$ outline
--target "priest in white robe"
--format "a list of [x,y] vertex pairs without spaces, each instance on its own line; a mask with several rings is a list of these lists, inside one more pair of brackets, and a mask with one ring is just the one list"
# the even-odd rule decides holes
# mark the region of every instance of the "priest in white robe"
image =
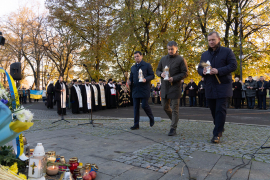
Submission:
[[83,103],[81,90],[79,86],[78,85],[77,80],[73,80],[74,84],[71,88],[71,97],[72,109],[72,113],[75,114],[79,114],[83,109]]
[[85,113],[89,113],[91,111],[93,104],[93,93],[94,95],[92,85],[90,84],[88,79],[86,80],[85,81],[85,85],[82,85],[81,91],[82,91],[83,107],[83,112]]

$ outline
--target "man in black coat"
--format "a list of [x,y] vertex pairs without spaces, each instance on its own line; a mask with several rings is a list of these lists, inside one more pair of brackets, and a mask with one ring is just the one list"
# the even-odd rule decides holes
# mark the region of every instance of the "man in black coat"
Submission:
[[246,81],[244,87],[246,90],[246,97],[249,110],[250,109],[254,109],[255,103],[255,99],[257,86],[257,82],[251,78],[253,77],[251,76],[249,76],[248,79],[248,81]]
[[[132,95],[133,99],[134,115],[134,126],[130,128],[132,130],[139,129],[139,125],[140,113],[139,108],[140,110],[140,100],[142,103],[142,107],[149,118],[150,120],[150,126],[152,127],[154,124],[154,117],[152,113],[152,111],[148,103],[148,100],[150,96],[150,92],[151,86],[150,87],[151,82],[154,78],[154,73],[151,65],[142,60],[143,56],[141,52],[137,50],[134,54],[134,59],[135,57],[136,64],[131,67],[130,77],[128,81],[128,85],[132,85]],[[143,78],[143,82],[139,82],[139,72],[142,72]]]
[[242,85],[239,81],[239,78],[237,77],[236,76],[235,81],[232,85],[233,91],[233,98],[235,109],[240,109],[241,107],[242,91]]
[[205,88],[204,77],[202,77],[201,80],[198,85],[198,92],[199,102],[199,106],[201,107],[206,106],[204,107],[208,106],[206,104],[205,92]]
[[196,105],[196,98],[198,87],[192,78],[191,80],[190,78],[190,82],[187,86],[188,91],[189,89],[189,95],[188,93],[189,97],[189,102],[191,108],[192,106],[195,107]]
[[259,109],[262,109],[262,103],[263,105],[263,109],[266,110],[267,110],[266,105],[266,93],[267,95],[266,89],[268,88],[268,84],[267,81],[265,81],[263,76],[260,76],[260,80],[257,82],[258,94],[258,103]]
[[47,89],[47,108],[53,109],[53,103],[54,105],[53,100],[53,99],[55,95],[55,89],[53,83],[55,82],[51,81]]
[[[161,91],[162,105],[164,110],[168,116],[171,120],[171,127],[170,131],[168,135],[172,136],[176,135],[177,123],[178,125],[179,117],[179,104],[181,96],[181,80],[188,76],[187,64],[184,58],[177,54],[178,47],[176,41],[170,41],[167,45],[168,51],[168,55],[162,57],[158,65],[156,72],[157,76],[161,77]],[[169,80],[164,80],[167,74],[164,70],[166,66],[169,68]],[[172,108],[170,107],[170,103],[172,104]]]
[[57,103],[57,111],[58,115],[61,115],[63,112],[63,115],[66,115],[66,103],[69,96],[68,88],[67,87],[63,82],[63,78],[64,77],[60,76],[58,81],[56,82],[55,87],[55,100]]
[[[237,69],[237,62],[234,54],[231,49],[224,47],[220,46],[220,38],[218,32],[211,32],[208,36],[208,42],[209,46],[208,51],[204,52],[201,57],[201,63],[209,61],[211,66],[210,73],[208,73],[207,68],[205,68],[200,64],[198,68],[198,73],[204,77],[206,98],[208,99],[208,104],[210,108],[214,122],[213,139],[212,137],[211,142],[215,143],[219,143],[221,135],[224,130],[224,125],[225,123],[227,110],[226,105],[227,98],[232,96],[232,77],[231,73]],[[219,84],[218,78],[221,82]]]
[[117,107],[116,101],[117,103],[116,96],[116,87],[113,83],[112,79],[109,79],[108,82],[105,87],[106,103],[106,105],[108,109],[115,108]]

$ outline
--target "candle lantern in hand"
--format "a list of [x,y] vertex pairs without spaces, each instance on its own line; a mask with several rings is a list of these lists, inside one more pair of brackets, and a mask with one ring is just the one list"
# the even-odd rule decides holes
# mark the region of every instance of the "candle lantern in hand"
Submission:
[[169,80],[169,67],[167,66],[165,66],[164,71],[165,75],[164,80]]
[[139,68],[139,72],[138,79],[139,77],[139,82],[143,82],[144,77],[143,74],[142,70],[140,69]]

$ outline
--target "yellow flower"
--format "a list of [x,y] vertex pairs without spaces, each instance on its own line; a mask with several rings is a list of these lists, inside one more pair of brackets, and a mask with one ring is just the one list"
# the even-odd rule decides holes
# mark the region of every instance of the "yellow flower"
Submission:
[[15,173],[16,175],[18,173],[18,169],[16,161],[9,169],[11,171]]
[[19,175],[18,175],[21,179],[26,180],[27,180],[27,179],[26,175],[19,173]]

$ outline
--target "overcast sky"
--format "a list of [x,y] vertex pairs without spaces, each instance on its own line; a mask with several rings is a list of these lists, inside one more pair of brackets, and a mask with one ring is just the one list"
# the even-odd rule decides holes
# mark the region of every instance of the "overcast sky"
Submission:
[[45,10],[45,6],[44,4],[46,0],[0,0],[1,2],[0,18],[12,12],[16,12],[19,8],[20,7],[26,6],[30,7],[39,3],[40,7],[40,10]]

